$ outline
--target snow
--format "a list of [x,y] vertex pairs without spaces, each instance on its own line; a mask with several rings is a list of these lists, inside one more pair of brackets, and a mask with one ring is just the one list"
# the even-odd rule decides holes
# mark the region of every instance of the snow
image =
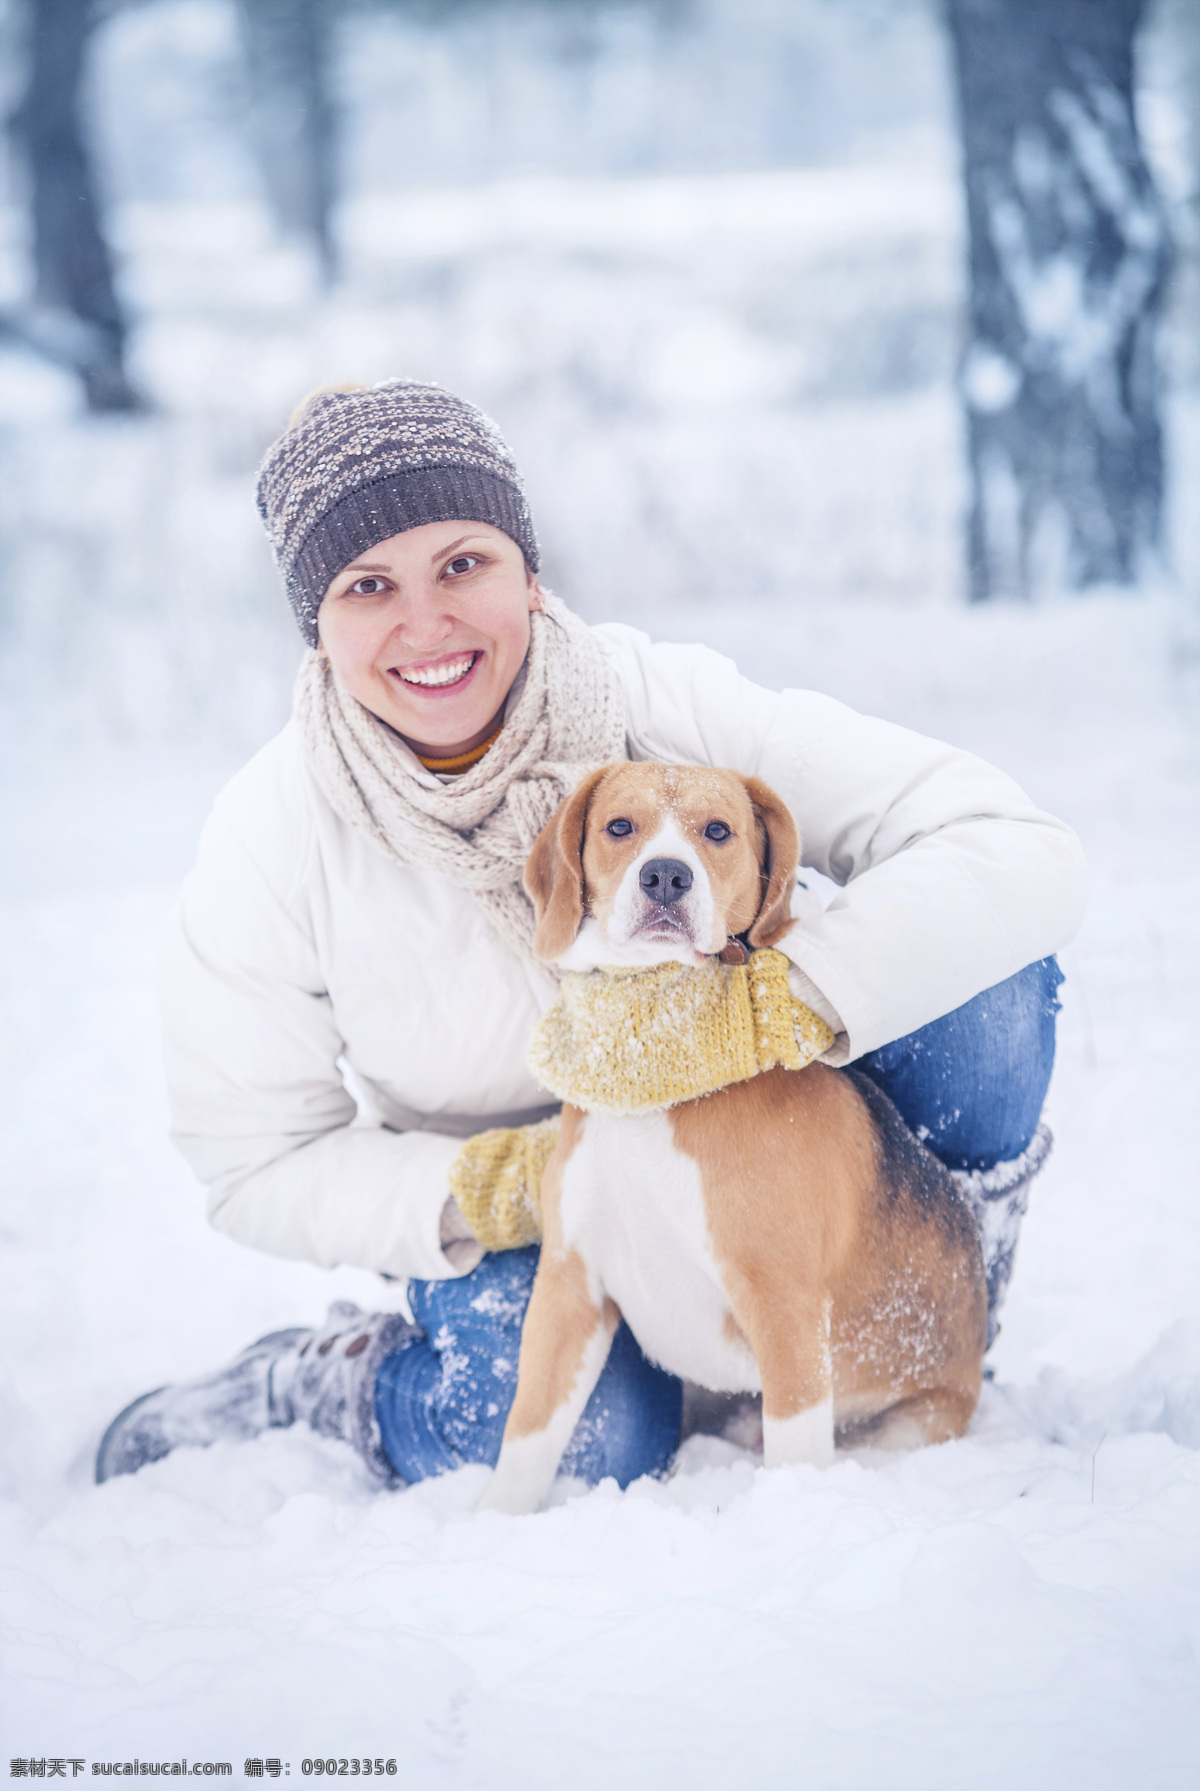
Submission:
[[[9,1178],[0,1316],[4,1348],[4,1739],[11,1755],[243,1757],[390,1754],[410,1781],[432,1786],[650,1785],[997,1786],[1183,1787],[1200,1764],[1200,1322],[1200,1233],[1191,1145],[1198,979],[1194,738],[1185,699],[1197,643],[1189,611],[1174,598],[1113,598],[986,613],[872,605],[704,612],[714,644],[740,643],[750,671],[808,682],[996,757],[1083,831],[1096,883],[1084,934],[1067,952],[1060,1054],[1048,1110],[1058,1147],[1033,1197],[996,1358],[997,1374],[966,1440],[910,1456],[841,1458],[832,1470],[764,1469],[731,1443],[693,1439],[668,1483],[561,1489],[555,1509],[531,1520],[471,1514],[478,1469],[392,1495],[371,1495],[347,1449],[297,1432],[175,1456],[128,1480],[90,1486],[90,1457],[107,1418],[140,1390],[205,1369],[270,1327],[316,1320],[335,1295],[381,1303],[370,1276],[259,1259],[203,1228],[200,1196],[167,1145],[150,974],[183,837],[204,809],[203,764],[178,785],[160,872],[121,887],[109,869],[50,894],[27,886],[4,905],[4,1091]],[[132,754],[48,792],[64,822],[81,807],[142,838],[167,802],[162,780],[131,780]]]
[[[1175,1791],[1200,1774],[1200,1216],[1193,1146],[1200,974],[1196,720],[1199,416],[1194,386],[1171,397],[1172,539],[1182,588],[971,611],[959,605],[962,458],[954,393],[960,211],[947,151],[800,171],[576,181],[519,173],[485,186],[360,190],[342,219],[347,285],[320,299],[300,251],[275,242],[246,175],[205,157],[200,98],[177,68],[112,152],[119,172],[165,107],[191,106],[162,164],[113,218],[138,325],[135,367],[162,408],[139,421],[80,419],[65,376],[0,351],[0,524],[8,617],[1,714],[0,1101],[6,1150],[0,1260],[0,1737],[9,1757],[169,1758],[243,1758],[385,1755],[421,1787],[771,1787]],[[373,1495],[348,1450],[298,1430],[175,1457],[97,1489],[90,1479],[99,1434],[130,1397],[210,1368],[266,1330],[319,1320],[332,1298],[398,1306],[402,1294],[369,1276],[255,1257],[204,1226],[202,1195],[168,1144],[152,980],[156,947],[213,793],[283,718],[298,645],[260,544],[250,493],[256,457],[306,385],[399,371],[443,380],[497,415],[527,468],[555,586],[591,616],[635,621],[663,638],[708,640],[768,686],[802,683],[982,754],[1081,830],[1093,872],[1093,901],[1067,971],[1049,1115],[1057,1147],[1033,1193],[989,1386],[967,1438],[939,1449],[772,1471],[734,1444],[694,1438],[669,1482],[558,1488],[552,1510],[530,1519],[472,1514],[481,1471]],[[220,9],[190,1],[124,12],[110,51],[127,93],[154,87],[138,44],[222,59]],[[2,218],[0,276],[10,286],[20,231]]]

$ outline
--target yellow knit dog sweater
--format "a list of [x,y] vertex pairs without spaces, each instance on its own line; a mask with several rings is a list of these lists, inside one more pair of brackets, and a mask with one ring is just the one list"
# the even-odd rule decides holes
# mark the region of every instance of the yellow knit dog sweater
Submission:
[[[754,951],[744,967],[711,962],[694,969],[670,962],[639,970],[607,969],[565,975],[559,998],[541,1019],[529,1047],[528,1062],[538,1080],[560,1098],[586,1110],[624,1114],[660,1109],[705,1095],[777,1066],[800,1070],[830,1047],[834,1036],[824,1020],[790,994],[787,957],[771,949]],[[540,1179],[558,1136],[557,1119],[527,1127],[494,1129],[467,1140],[450,1170],[451,1188],[476,1238],[489,1250],[513,1248],[540,1238]]]

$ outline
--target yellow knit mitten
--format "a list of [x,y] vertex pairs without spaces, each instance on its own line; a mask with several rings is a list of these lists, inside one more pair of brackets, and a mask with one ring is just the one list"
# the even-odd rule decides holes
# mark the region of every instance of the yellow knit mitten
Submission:
[[477,1241],[488,1251],[510,1250],[541,1240],[540,1187],[545,1166],[558,1140],[560,1121],[556,1116],[527,1126],[494,1129],[469,1137],[452,1164],[449,1173],[450,1188]]
[[828,1050],[834,1041],[834,1035],[825,1021],[809,1007],[791,995],[788,978],[790,965],[785,955],[774,948],[752,950],[745,972],[747,991],[753,1016],[756,1068],[759,1072],[778,1066],[799,1070]]
[[822,1018],[790,994],[787,956],[771,948],[752,950],[748,964],[733,967],[714,961],[692,969],[670,961],[641,970],[605,969],[565,975],[557,1002],[543,1015],[531,1039],[527,1062],[538,1081],[558,1097],[586,1110],[623,1114],[659,1109],[708,1094],[778,1066],[798,1071],[830,1048],[834,1035]]

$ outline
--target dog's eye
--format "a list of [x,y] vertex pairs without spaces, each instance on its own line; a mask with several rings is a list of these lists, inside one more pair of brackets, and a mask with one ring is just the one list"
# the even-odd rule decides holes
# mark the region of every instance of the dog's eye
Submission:
[[615,818],[607,824],[605,830],[612,838],[624,838],[631,834],[633,830],[632,823],[626,818]]
[[732,829],[722,821],[713,821],[708,824],[704,831],[705,838],[718,843],[726,841],[731,836]]

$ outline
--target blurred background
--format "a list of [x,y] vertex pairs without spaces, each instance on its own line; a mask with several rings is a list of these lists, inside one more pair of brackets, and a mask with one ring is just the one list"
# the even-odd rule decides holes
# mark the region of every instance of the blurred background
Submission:
[[[814,643],[839,614],[862,645],[908,610],[932,641],[968,604],[1052,602],[1064,592],[1199,588],[1200,330],[1200,6],[1189,0],[411,0],[0,0],[0,725],[10,771],[4,801],[31,832],[5,887],[75,878],[81,846],[129,865],[182,864],[211,789],[285,719],[299,644],[261,538],[252,498],[255,465],[301,393],[322,382],[412,374],[469,395],[497,418],[527,473],[550,584],[586,614],[731,646],[756,677],[838,683],[838,665],[781,663],[772,635],[801,616]],[[114,782],[131,795],[125,827],[110,810]]]

